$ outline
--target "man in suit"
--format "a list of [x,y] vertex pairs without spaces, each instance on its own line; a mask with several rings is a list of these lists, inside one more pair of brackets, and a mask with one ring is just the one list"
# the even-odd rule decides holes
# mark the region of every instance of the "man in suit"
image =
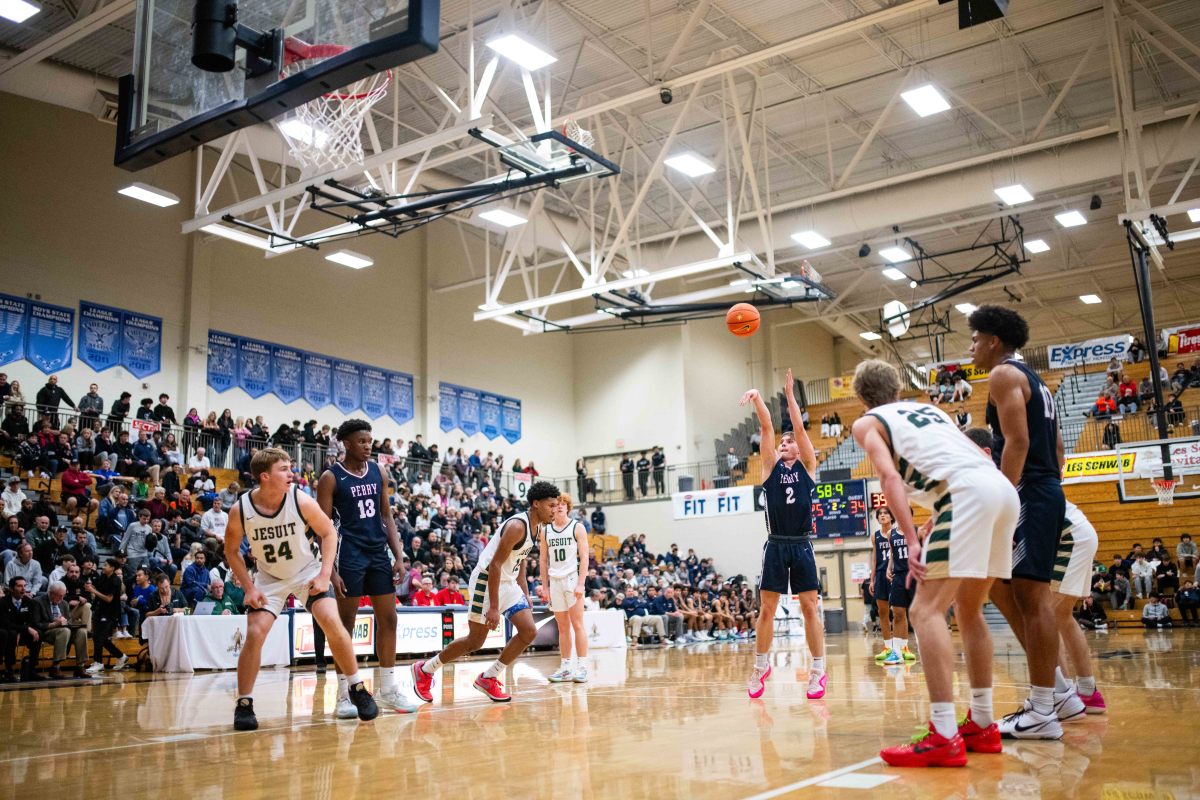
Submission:
[[27,582],[24,577],[16,576],[9,583],[9,593],[0,600],[0,626],[11,634],[5,639],[4,665],[3,680],[13,681],[13,668],[16,662],[16,649],[18,645],[25,645],[29,652],[22,665],[21,674],[22,681],[37,680],[44,680],[45,676],[36,674],[37,659],[41,644],[40,635],[33,621],[33,602],[27,592]]
[[38,632],[42,643],[53,645],[52,667],[50,673],[50,679],[61,679],[67,677],[60,671],[60,664],[67,656],[69,647],[73,647],[76,664],[74,671],[74,677],[84,677],[84,664],[87,659],[87,632],[79,617],[78,609],[73,610],[66,601],[66,587],[64,583],[57,581],[51,583],[46,594],[35,599],[32,603],[32,614],[33,626]]

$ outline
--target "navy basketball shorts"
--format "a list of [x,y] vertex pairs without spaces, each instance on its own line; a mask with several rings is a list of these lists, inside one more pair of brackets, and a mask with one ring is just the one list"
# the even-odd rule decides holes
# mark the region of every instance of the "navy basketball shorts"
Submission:
[[881,570],[877,570],[874,577],[874,588],[873,595],[877,601],[889,602],[890,583],[886,573],[886,568]]
[[906,609],[911,605],[912,597],[912,591],[907,587],[908,571],[895,573],[890,583],[888,594],[888,600],[891,607]]
[[819,583],[814,554],[811,542],[805,539],[769,539],[764,546],[759,590],[784,594],[791,594],[819,590]]
[[337,572],[344,583],[347,597],[357,597],[395,594],[395,587],[392,567],[386,551],[374,553],[363,553],[343,542],[338,559]]
[[1012,577],[1050,583],[1053,577],[1059,541],[1062,531],[1062,523],[1065,513],[1065,498],[1060,481],[1052,479],[1042,481],[1022,483],[1018,488],[1020,511],[1014,537],[1012,564]]

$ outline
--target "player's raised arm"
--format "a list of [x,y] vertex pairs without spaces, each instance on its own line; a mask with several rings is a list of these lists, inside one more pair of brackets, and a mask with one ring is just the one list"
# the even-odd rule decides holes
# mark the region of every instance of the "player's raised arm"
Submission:
[[990,399],[996,408],[1005,445],[1001,455],[1000,469],[1015,487],[1020,483],[1030,444],[1030,437],[1026,413],[1028,401],[1023,386],[1026,382],[1023,374],[1015,367],[1001,364],[991,371],[988,381]]
[[815,478],[817,465],[815,449],[804,427],[802,413],[794,395],[794,380],[792,371],[789,367],[786,374],[785,394],[792,426],[792,433],[799,452],[799,459],[811,476]]
[[905,537],[909,550],[909,573],[917,580],[924,580],[925,567],[920,557],[921,543],[917,536],[903,480],[894,464],[886,433],[878,420],[870,416],[862,416],[853,424],[852,433],[855,439],[867,454],[879,475],[882,489],[897,526]]
[[769,477],[777,461],[776,439],[770,412],[757,389],[750,389],[742,397],[740,404],[753,403],[760,427],[761,442],[760,447],[760,453],[762,464],[762,477],[764,481]]

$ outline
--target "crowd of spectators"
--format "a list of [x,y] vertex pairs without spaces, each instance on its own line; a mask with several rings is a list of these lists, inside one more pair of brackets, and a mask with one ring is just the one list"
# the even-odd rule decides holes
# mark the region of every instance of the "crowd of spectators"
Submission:
[[1076,612],[1076,617],[1084,627],[1095,628],[1106,623],[1107,618],[1103,608],[1105,601],[1112,610],[1128,610],[1133,608],[1135,598],[1149,601],[1143,607],[1142,620],[1149,628],[1171,627],[1170,608],[1178,608],[1185,624],[1189,626],[1200,625],[1197,613],[1200,605],[1200,553],[1190,534],[1183,533],[1173,551],[1159,538],[1154,538],[1148,551],[1138,542],[1125,557],[1115,552],[1109,565],[1096,565],[1091,580],[1091,594]]

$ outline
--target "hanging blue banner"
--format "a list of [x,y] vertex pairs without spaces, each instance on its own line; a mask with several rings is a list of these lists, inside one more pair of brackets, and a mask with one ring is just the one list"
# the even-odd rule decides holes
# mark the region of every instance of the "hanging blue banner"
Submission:
[[207,378],[208,385],[220,394],[232,388],[237,384],[237,355],[238,341],[237,337],[210,329],[208,343]]
[[371,419],[376,419],[387,413],[388,405],[388,376],[384,371],[374,367],[360,366],[361,380],[361,408]]
[[483,392],[480,396],[480,431],[490,440],[497,438],[500,434],[501,401],[499,396],[491,393]]
[[81,301],[79,312],[78,350],[81,362],[97,371],[102,371],[119,365],[121,361],[122,337],[122,310]]
[[74,309],[47,304],[34,301],[29,304],[30,312],[25,344],[26,359],[44,373],[49,374],[69,367],[72,362],[74,329]]
[[0,365],[23,359],[25,354],[25,338],[29,315],[29,300],[0,293]]
[[267,343],[251,339],[238,338],[238,385],[250,397],[256,399],[272,391],[271,359],[273,347]]
[[388,415],[398,424],[402,425],[412,420],[414,416],[413,376],[405,373],[389,372],[388,377]]
[[522,436],[521,414],[521,400],[513,398],[501,397],[502,420],[501,425],[504,438],[511,444],[516,443]]
[[303,394],[303,384],[304,354],[298,350],[273,344],[271,369],[272,373],[272,391],[283,403],[290,403],[300,399]]
[[439,381],[439,422],[441,430],[447,433],[459,427],[458,418],[458,386]]
[[321,410],[332,402],[332,373],[333,365],[332,360],[322,355],[305,352],[303,356],[303,397],[316,410]]
[[359,409],[361,404],[360,397],[360,390],[361,378],[359,364],[338,360],[333,363],[333,404],[341,413],[349,414]]
[[479,432],[480,420],[480,391],[473,389],[460,387],[458,391],[459,398],[459,427],[467,436],[472,436]]
[[123,314],[122,330],[121,363],[131,374],[138,378],[144,378],[161,371],[162,318],[126,311]]

